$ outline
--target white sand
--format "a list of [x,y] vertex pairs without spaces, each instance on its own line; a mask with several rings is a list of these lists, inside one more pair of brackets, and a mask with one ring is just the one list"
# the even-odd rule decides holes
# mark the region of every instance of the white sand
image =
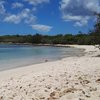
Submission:
[[86,54],[82,57],[74,57],[64,58],[64,59],[52,62],[49,62],[38,64],[25,67],[11,70],[5,71],[0,72],[0,100],[100,100],[100,57],[94,57],[96,56],[100,54],[100,53],[99,49],[98,49],[93,46],[83,46],[73,45],[74,47],[81,48],[85,49]]

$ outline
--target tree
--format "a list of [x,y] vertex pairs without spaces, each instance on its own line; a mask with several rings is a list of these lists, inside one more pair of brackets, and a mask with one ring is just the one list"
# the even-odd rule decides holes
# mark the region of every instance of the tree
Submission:
[[94,30],[90,32],[90,34],[92,38],[94,44],[100,44],[100,13],[95,13],[95,15],[97,18],[96,24],[94,26]]
[[37,33],[34,35],[33,34],[33,39],[32,43],[38,44],[41,43],[42,39],[42,35],[41,35]]
[[95,14],[97,18],[96,24],[94,26],[94,35],[100,35],[100,13],[95,13]]

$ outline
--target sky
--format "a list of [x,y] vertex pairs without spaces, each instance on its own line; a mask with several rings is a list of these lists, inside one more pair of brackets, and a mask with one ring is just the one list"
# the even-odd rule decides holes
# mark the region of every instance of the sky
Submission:
[[71,34],[76,34],[80,31],[84,33],[90,32],[88,31],[94,28],[93,27],[96,21],[96,17],[94,17],[93,13],[95,12],[100,13],[100,0],[0,0],[0,35],[10,35],[21,34],[23,35],[39,33],[44,34],[50,35],[61,34],[68,34],[73,33]]

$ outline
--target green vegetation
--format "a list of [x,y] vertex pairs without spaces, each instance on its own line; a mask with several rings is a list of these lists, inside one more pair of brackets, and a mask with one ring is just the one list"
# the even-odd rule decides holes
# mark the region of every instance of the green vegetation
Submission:
[[43,35],[36,33],[38,34],[32,35],[23,35],[25,36],[19,35],[10,35],[0,36],[0,42],[3,43],[27,43],[38,44],[42,43],[40,44],[75,44],[84,45],[88,45],[92,44],[92,45],[96,44],[100,44],[100,14],[96,14],[97,18],[97,21],[95,25],[93,30],[86,34],[84,34],[80,32],[76,35],[68,34],[62,35],[64,34],[60,34],[53,36]]
[[61,34],[53,36],[44,35],[37,34],[33,35],[27,35],[23,36],[19,35],[12,35],[0,36],[0,42],[3,43],[27,43],[38,44],[42,43],[40,44],[76,44],[83,45],[88,44],[86,45],[95,44],[100,44],[100,35],[88,34],[82,34],[72,35],[68,34],[64,35]]

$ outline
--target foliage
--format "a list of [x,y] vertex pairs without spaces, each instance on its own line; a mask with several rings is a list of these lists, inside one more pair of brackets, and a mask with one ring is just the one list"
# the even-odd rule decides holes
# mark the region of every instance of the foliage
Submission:
[[0,42],[7,43],[25,43],[40,44],[38,43],[47,44],[78,44],[82,45],[87,44],[93,44],[98,43],[99,39],[99,38],[96,40],[94,40],[94,36],[86,34],[79,34],[75,35],[69,34],[63,35],[59,34],[59,35],[52,36],[44,35],[36,34],[34,35],[23,35],[25,36],[21,35],[12,35],[0,36]]

